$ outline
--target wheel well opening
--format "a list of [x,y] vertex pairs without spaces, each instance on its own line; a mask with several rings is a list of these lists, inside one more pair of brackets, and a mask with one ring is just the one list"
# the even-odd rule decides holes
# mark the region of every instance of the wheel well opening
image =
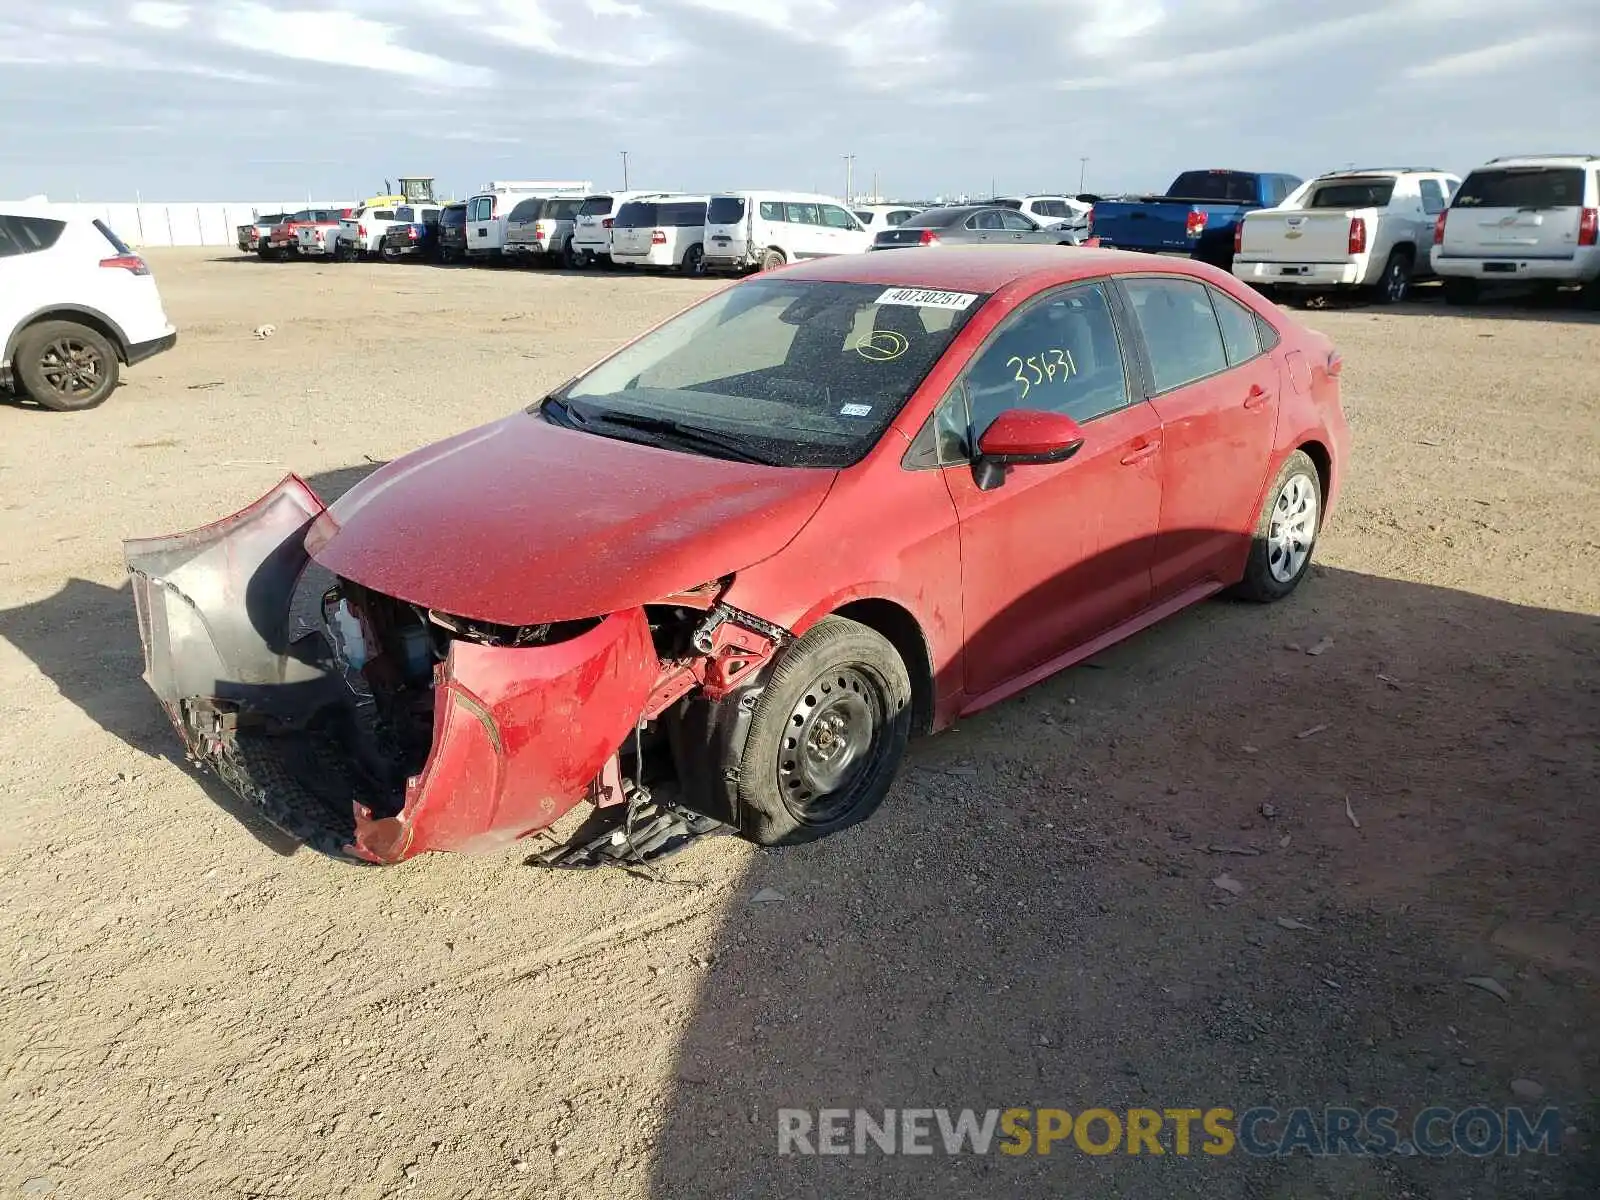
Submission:
[[1416,257],[1416,247],[1411,243],[1398,243],[1393,248],[1392,253],[1397,253],[1414,261]]
[[1308,441],[1297,448],[1312,460],[1318,472],[1321,500],[1325,507],[1328,496],[1331,479],[1331,456],[1325,446],[1315,441]]
[[40,313],[30,318],[27,324],[18,329],[13,348],[27,330],[44,322],[57,321],[75,323],[94,330],[104,336],[111,345],[119,361],[125,364],[127,352],[120,335],[109,323],[93,314],[75,310],[58,310]]
[[855,621],[872,629],[891,643],[905,664],[912,688],[912,726],[914,734],[931,732],[934,707],[934,694],[932,668],[926,641],[916,618],[906,609],[891,601],[879,599],[863,599],[846,604],[836,611],[835,615]]

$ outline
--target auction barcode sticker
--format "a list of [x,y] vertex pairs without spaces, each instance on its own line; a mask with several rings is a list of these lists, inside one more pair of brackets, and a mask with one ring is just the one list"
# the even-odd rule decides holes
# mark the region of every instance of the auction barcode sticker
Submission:
[[877,305],[902,305],[957,310],[966,310],[978,296],[973,294],[911,288],[890,288],[877,298]]

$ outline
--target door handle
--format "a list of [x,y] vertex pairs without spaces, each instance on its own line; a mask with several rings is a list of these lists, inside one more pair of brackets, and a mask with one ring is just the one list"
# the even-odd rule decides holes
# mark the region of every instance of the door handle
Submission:
[[1160,438],[1151,438],[1135,447],[1120,459],[1121,465],[1133,465],[1143,461],[1154,455],[1160,449]]
[[1268,398],[1268,393],[1258,385],[1252,385],[1243,404],[1246,409],[1257,409],[1264,405]]

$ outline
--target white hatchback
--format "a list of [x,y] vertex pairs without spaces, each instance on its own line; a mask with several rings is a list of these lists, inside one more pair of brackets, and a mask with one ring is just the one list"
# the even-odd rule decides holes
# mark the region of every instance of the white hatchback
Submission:
[[147,263],[100,220],[62,214],[46,206],[0,204],[0,337],[4,337],[0,366],[0,383],[55,411],[76,411],[96,407],[117,387],[120,365],[134,365],[173,347],[177,339]]

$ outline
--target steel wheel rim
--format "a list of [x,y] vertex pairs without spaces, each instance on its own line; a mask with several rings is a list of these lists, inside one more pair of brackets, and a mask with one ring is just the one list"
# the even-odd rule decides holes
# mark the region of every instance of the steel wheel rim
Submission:
[[1316,483],[1303,473],[1296,473],[1285,482],[1273,503],[1268,539],[1268,570],[1278,583],[1289,583],[1299,575],[1310,555],[1316,534],[1319,509],[1319,497]]
[[103,377],[103,362],[99,351],[84,340],[73,337],[60,337],[47,344],[40,357],[40,372],[47,385],[60,396],[75,398],[92,394],[101,384]]
[[777,784],[786,806],[803,823],[823,823],[835,819],[854,806],[858,798],[854,785],[869,775],[881,751],[878,734],[886,714],[882,686],[862,668],[847,665],[822,673],[807,687],[793,707],[786,722],[776,766]]

